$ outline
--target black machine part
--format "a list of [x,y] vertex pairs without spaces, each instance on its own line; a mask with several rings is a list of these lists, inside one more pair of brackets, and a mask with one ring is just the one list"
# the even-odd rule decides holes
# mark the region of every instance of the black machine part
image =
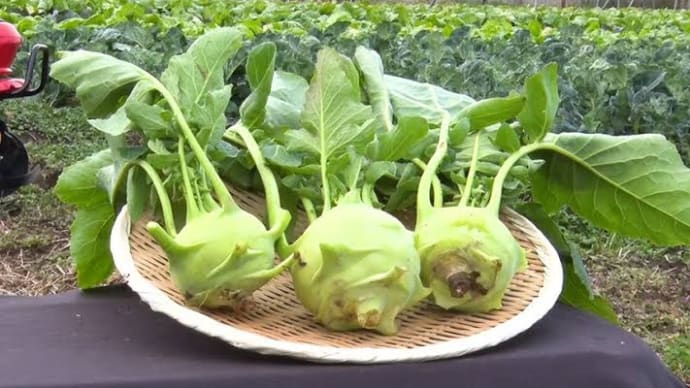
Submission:
[[30,179],[28,154],[23,144],[17,137],[10,132],[4,122],[0,120],[0,197],[6,196],[14,192],[20,187],[28,183]]

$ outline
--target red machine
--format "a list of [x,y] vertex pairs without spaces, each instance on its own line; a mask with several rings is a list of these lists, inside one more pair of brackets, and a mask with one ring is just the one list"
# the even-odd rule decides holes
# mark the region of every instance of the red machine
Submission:
[[[31,49],[24,78],[13,78],[11,68],[22,42],[21,36],[12,24],[0,21],[0,100],[32,96],[42,91],[48,81],[49,73],[49,59],[48,48],[44,45],[37,44]],[[10,132],[6,123],[0,120],[0,197],[10,194],[29,181],[29,159],[25,148],[21,141]],[[33,88],[32,86],[38,55],[41,54],[41,72],[39,84]]]

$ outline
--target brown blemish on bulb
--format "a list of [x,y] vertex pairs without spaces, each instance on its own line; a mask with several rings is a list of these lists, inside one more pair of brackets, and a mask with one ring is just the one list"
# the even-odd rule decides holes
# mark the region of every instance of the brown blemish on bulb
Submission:
[[448,276],[447,281],[453,297],[462,297],[468,292],[474,292],[483,295],[487,294],[488,290],[480,284],[477,280],[480,275],[480,273],[476,271],[469,272],[457,272]]
[[295,255],[295,259],[300,267],[304,267],[308,264],[304,261],[303,261],[301,256],[298,251],[293,254]]
[[[432,269],[437,278],[443,279],[447,282],[451,295],[458,298],[462,297],[469,293],[484,295],[488,294],[488,289],[481,284],[478,280],[481,274],[473,268],[468,262],[468,258],[472,247],[466,247],[463,249],[457,249],[449,251],[438,258],[434,263]],[[500,269],[501,264],[500,261],[496,263],[497,270]]]
[[365,328],[375,328],[380,324],[381,315],[378,310],[371,310],[360,316],[359,315],[358,320],[361,326]]

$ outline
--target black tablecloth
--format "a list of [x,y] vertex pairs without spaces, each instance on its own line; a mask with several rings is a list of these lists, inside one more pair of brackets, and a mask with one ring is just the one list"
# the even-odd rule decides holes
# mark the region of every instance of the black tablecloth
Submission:
[[363,366],[359,365],[316,364],[282,357],[269,357],[235,349],[220,341],[197,333],[160,314],[153,312],[124,286],[114,286],[87,293],[74,292],[42,297],[0,297],[0,387],[217,387],[238,387],[361,388],[369,387],[460,388],[521,388],[680,388],[684,386],[639,338],[591,315],[557,304],[548,315],[527,332],[492,349],[454,359],[428,362]]

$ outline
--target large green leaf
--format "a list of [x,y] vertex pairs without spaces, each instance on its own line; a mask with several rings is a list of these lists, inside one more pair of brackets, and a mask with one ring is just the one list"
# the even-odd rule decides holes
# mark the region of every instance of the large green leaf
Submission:
[[412,148],[426,136],[428,132],[428,125],[425,119],[417,117],[403,117],[391,131],[380,134],[377,142],[371,143],[372,153],[371,157],[376,160],[383,161],[394,161],[406,157]]
[[648,240],[661,245],[675,245],[690,244],[690,170],[683,163],[674,145],[665,139],[662,135],[652,134],[624,136],[614,136],[599,134],[564,133],[547,137],[548,142],[535,152],[537,157],[544,160],[545,164],[534,174],[532,179],[534,196],[548,211],[553,212],[563,205],[568,205],[576,214],[589,220],[595,225],[615,233]]
[[103,283],[113,271],[113,261],[109,246],[112,227],[115,217],[114,210],[107,201],[91,207],[79,209],[71,226],[70,245],[70,251],[76,263],[77,283],[80,288],[89,288],[97,286]]
[[119,107],[117,111],[108,117],[104,118],[90,119],[88,121],[93,127],[110,136],[119,136],[131,130],[136,125],[133,125],[134,118],[130,117],[130,105],[143,105],[147,107],[151,99],[151,91],[155,88],[148,78],[138,82],[134,87],[124,104]]
[[103,168],[114,163],[110,149],[97,152],[86,158],[64,169],[59,177],[54,190],[57,197],[65,203],[81,207],[88,207],[97,206],[104,201],[109,201],[108,194],[99,183],[97,174]]
[[351,70],[355,67],[332,48],[326,48],[319,51],[314,75],[307,92],[305,106],[301,118],[304,129],[298,130],[290,130],[288,134],[292,148],[309,151],[327,160],[343,154],[350,145],[362,147],[373,138],[373,128],[370,124],[373,119],[373,115],[370,107],[361,103],[359,99],[359,90],[351,77]]
[[506,97],[497,97],[484,99],[471,104],[463,109],[460,114],[469,120],[470,124],[470,130],[476,130],[513,119],[523,108],[525,101],[524,96],[514,94]]
[[118,59],[108,55],[84,50],[59,52],[59,60],[51,65],[50,76],[76,90],[76,95],[89,118],[104,118],[110,116],[118,110],[126,97],[130,94],[136,83],[144,79],[150,78],[150,74],[133,64]]
[[252,128],[263,124],[266,113],[266,105],[270,94],[275,65],[276,47],[274,43],[270,42],[265,42],[253,48],[249,54],[246,67],[248,81],[252,92],[244,101],[240,107],[240,116],[244,124],[248,127]]
[[267,101],[265,123],[266,126],[272,129],[297,128],[301,127],[300,116],[305,102],[306,92],[309,86],[308,82],[300,76],[295,74],[282,71],[276,71],[273,76],[273,80],[270,94]]
[[517,151],[521,146],[519,138],[514,129],[508,124],[502,124],[496,132],[494,139],[494,143],[503,150],[511,153]]
[[176,99],[186,119],[193,128],[200,144],[205,146],[211,139],[216,140],[220,138],[226,125],[225,111],[231,96],[231,85],[225,83],[225,69],[229,60],[241,47],[243,35],[240,30],[232,27],[223,27],[211,30],[205,33],[194,42],[185,53],[172,57],[167,68],[161,76],[161,81]]
[[173,128],[173,123],[172,112],[157,105],[152,105],[136,101],[126,102],[124,108],[128,119],[149,139],[155,139],[167,137],[173,139],[176,135]]
[[134,167],[128,171],[126,189],[126,199],[128,207],[128,213],[132,223],[136,223],[146,211],[146,207],[148,204],[148,198],[151,188],[150,184],[147,181],[147,175],[143,169]]
[[392,107],[389,94],[384,79],[384,71],[381,59],[377,52],[359,45],[354,54],[355,62],[361,73],[363,78],[367,96],[376,117],[378,125],[386,131],[391,131],[393,127],[392,119],[393,121]]
[[390,75],[385,75],[384,79],[390,95],[395,114],[399,117],[413,116],[425,118],[431,124],[439,125],[444,111],[449,113],[453,118],[464,108],[475,102],[475,100],[465,95],[451,92],[435,85],[415,81]]
[[115,113],[106,118],[90,119],[88,121],[91,126],[104,133],[114,136],[118,136],[128,132],[131,128],[131,123],[127,116],[124,106],[118,109]]
[[528,138],[528,142],[535,142],[540,141],[551,128],[560,103],[560,99],[558,91],[557,63],[550,63],[544,67],[541,71],[533,75],[526,80],[524,93],[527,99],[524,108],[517,117],[519,121],[526,133]]
[[560,298],[561,301],[579,309],[595,314],[613,323],[618,323],[617,315],[610,302],[601,296],[592,293],[578,275],[574,263],[564,263],[564,280],[563,289]]
[[102,150],[66,168],[60,176],[54,190],[59,199],[68,204],[76,205],[77,212],[71,228],[70,243],[70,251],[76,263],[78,283],[79,287],[86,288],[97,286],[109,276],[113,269],[113,265],[108,243],[114,218],[114,209],[110,201],[109,193],[104,189],[99,181],[98,172],[111,165],[113,161],[110,150]]

